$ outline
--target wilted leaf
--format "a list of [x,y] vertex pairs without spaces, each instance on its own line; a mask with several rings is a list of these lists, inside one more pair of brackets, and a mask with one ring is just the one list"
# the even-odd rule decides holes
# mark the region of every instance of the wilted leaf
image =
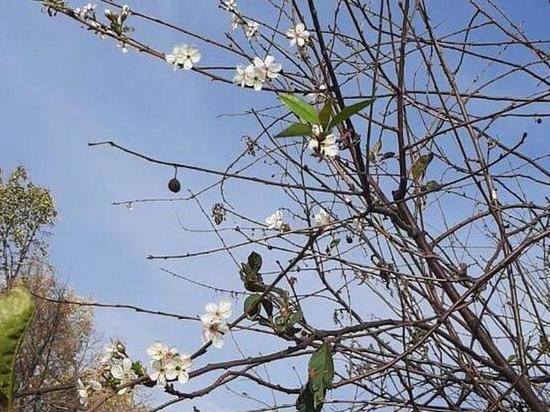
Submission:
[[341,111],[337,114],[334,117],[331,121],[328,129],[332,128],[343,122],[355,114],[356,114],[373,103],[374,99],[369,99],[346,107]]
[[0,405],[10,409],[12,404],[16,380],[15,371],[15,363],[17,355],[23,339],[24,333],[31,321],[34,310],[34,302],[32,296],[26,288],[20,287],[14,287],[6,293],[0,296]]
[[294,123],[285,129],[275,136],[276,138],[289,137],[304,136],[308,136],[312,134],[311,126],[303,123]]
[[415,162],[412,167],[412,174],[413,178],[415,181],[419,181],[424,175],[426,171],[428,166],[432,160],[433,159],[433,155],[434,154],[430,153],[429,154],[423,155],[418,158]]
[[316,124],[320,124],[319,116],[315,108],[311,105],[305,101],[296,96],[288,94],[282,94],[278,97],[284,105],[291,111],[300,119],[305,122]]

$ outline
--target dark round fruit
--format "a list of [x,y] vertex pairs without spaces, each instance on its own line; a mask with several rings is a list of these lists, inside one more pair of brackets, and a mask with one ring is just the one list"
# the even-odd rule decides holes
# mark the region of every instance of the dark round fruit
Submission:
[[181,189],[181,185],[178,179],[177,178],[173,178],[169,181],[168,186],[169,190],[175,193],[179,192]]
[[349,235],[347,236],[346,237],[346,241],[349,245],[350,244],[353,242],[353,238]]
[[538,117],[540,118],[537,118],[536,122],[538,123],[536,124],[541,124],[542,122],[542,118]]

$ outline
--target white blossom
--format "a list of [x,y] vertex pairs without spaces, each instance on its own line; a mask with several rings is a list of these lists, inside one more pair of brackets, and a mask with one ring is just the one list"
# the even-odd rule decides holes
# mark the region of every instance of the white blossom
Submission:
[[160,360],[166,357],[169,352],[170,352],[170,348],[165,344],[159,341],[157,341],[151,345],[147,350],[147,354],[154,360]]
[[222,8],[228,11],[232,11],[233,12],[237,10],[237,5],[236,0],[222,0],[221,5]]
[[192,364],[191,357],[187,354],[179,354],[170,360],[166,366],[167,370],[166,377],[170,380],[178,380],[178,382],[183,384],[189,381],[189,375],[188,371]]
[[123,343],[119,341],[112,342],[114,343],[109,344],[104,347],[104,354],[100,362],[105,364],[106,363],[112,363],[113,361],[121,359],[126,357],[125,352],[125,347]]
[[[119,381],[119,385],[126,385],[136,379],[137,377],[132,368],[132,361],[128,358],[124,358],[124,359],[116,361],[113,365],[110,370],[112,376]],[[128,385],[125,387],[120,389],[117,393],[120,395],[126,393],[129,389]]]
[[232,14],[231,17],[231,26],[232,30],[236,30],[242,23],[242,18],[237,14]]
[[208,303],[205,307],[206,314],[201,316],[201,320],[203,324],[208,324],[216,322],[224,322],[231,317],[232,313],[231,306],[231,302],[226,300],[224,300],[218,303],[220,304]]
[[331,223],[331,217],[330,215],[324,208],[320,208],[319,211],[314,217],[315,224],[318,226],[325,226]]
[[86,386],[81,379],[78,379],[77,384],[77,390],[79,397],[80,402],[83,406],[87,406],[90,399],[90,395],[92,391],[100,391],[102,388],[102,384],[95,380],[90,380]]
[[238,85],[242,87],[245,87],[247,83],[246,73],[246,69],[242,65],[238,65],[236,68],[236,73],[233,78],[233,83]]
[[213,346],[219,349],[223,348],[223,341],[224,335],[229,331],[229,327],[224,321],[219,321],[208,324],[203,324],[202,338],[204,343],[211,342]]
[[195,64],[199,62],[201,58],[201,55],[199,51],[196,47],[185,44],[183,44],[174,47],[171,54],[166,54],[165,59],[168,63],[173,65],[175,70],[182,68],[186,70],[190,70],[193,66]]
[[89,401],[89,394],[88,389],[83,383],[80,378],[79,380],[78,378],[77,385],[77,390],[79,397],[80,402],[83,406],[87,406],[87,405]]
[[286,225],[285,224],[283,218],[283,211],[279,209],[265,219],[265,223],[268,225],[268,229],[274,229],[278,230],[283,231]]
[[252,40],[256,38],[259,34],[259,25],[257,22],[251,21],[247,21],[245,26],[244,29],[246,37],[250,40]]
[[309,40],[311,34],[305,29],[305,25],[302,23],[298,23],[294,28],[290,28],[286,33],[286,35],[290,40],[290,45],[291,47],[295,45],[299,47],[304,47]]
[[322,157],[326,157],[333,158],[339,155],[339,150],[338,145],[335,136],[332,134],[327,134],[321,142],[318,138],[314,137],[309,140],[308,147],[313,150],[319,153]]
[[171,348],[161,342],[157,341],[147,349],[147,352],[152,359],[151,366],[153,372],[149,374],[150,379],[156,382],[158,386],[164,387],[168,381],[172,381],[177,380],[181,383],[186,383],[189,379],[188,371],[192,363],[190,356],[187,354],[179,354],[177,349],[173,347]]
[[247,86],[253,88],[257,91],[261,90],[265,82],[270,79],[275,79],[282,68],[281,64],[275,63],[273,56],[267,56],[264,61],[258,57],[254,58],[253,63],[245,67],[239,64],[236,68],[236,73],[233,78],[234,83],[243,87]]
[[93,18],[94,16],[96,5],[91,3],[87,4],[81,8],[75,8],[74,11],[75,14],[82,19],[84,19]]
[[282,69],[282,65],[278,63],[275,63],[275,58],[269,54],[264,60],[260,59],[259,57],[255,57],[253,61],[255,66],[264,70],[265,72],[265,77],[269,79],[273,79],[277,78],[279,73]]

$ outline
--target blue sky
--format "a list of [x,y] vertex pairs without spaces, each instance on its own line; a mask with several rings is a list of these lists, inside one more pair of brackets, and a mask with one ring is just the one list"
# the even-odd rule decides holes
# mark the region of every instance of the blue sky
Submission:
[[[178,313],[199,314],[207,301],[220,298],[208,291],[197,289],[171,278],[158,269],[163,266],[220,286],[237,285],[236,270],[225,256],[213,256],[207,260],[161,263],[145,260],[148,254],[198,250],[212,244],[207,237],[190,237],[178,227],[178,218],[190,226],[203,219],[193,205],[177,202],[135,207],[132,211],[110,205],[113,201],[147,197],[170,197],[165,185],[173,173],[172,169],[153,166],[110,149],[87,147],[87,142],[110,139],[160,158],[214,167],[227,164],[242,148],[241,136],[250,132],[247,123],[235,118],[216,118],[220,113],[244,111],[254,103],[252,94],[228,86],[215,85],[193,73],[175,73],[159,61],[131,52],[124,54],[110,41],[104,41],[80,29],[74,22],[62,17],[52,18],[40,12],[40,6],[29,0],[7,0],[0,15],[0,72],[2,76],[0,99],[0,168],[10,170],[19,164],[25,165],[35,183],[48,187],[54,195],[61,217],[51,237],[51,256],[60,276],[80,294],[107,303],[125,303]],[[124,339],[135,356],[145,358],[144,350],[156,337],[190,351],[199,344],[199,326],[116,310],[96,310],[97,329],[105,336]],[[215,1],[176,1],[137,1],[130,4],[139,9],[168,17],[184,26],[222,37],[229,18],[217,10]],[[544,1],[528,0],[506,4],[518,20],[530,19],[529,31],[537,37],[547,34],[548,6]],[[261,219],[274,208],[269,196],[256,192],[249,211]],[[148,40],[166,50],[184,39],[176,35],[151,31]],[[182,172],[181,179],[185,188],[197,189],[212,179]],[[440,2],[440,15],[448,17],[461,11],[447,10],[449,2]],[[236,196],[251,197],[245,187]],[[208,410],[232,410],[219,407],[210,405]],[[210,361],[222,355],[214,353]],[[211,399],[219,402],[221,394]],[[216,201],[215,195],[205,200]]]

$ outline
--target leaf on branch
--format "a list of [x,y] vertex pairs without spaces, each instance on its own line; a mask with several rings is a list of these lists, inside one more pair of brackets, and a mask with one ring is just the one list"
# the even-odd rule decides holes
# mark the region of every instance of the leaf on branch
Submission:
[[261,255],[253,251],[249,256],[248,259],[248,264],[253,271],[257,273],[261,269],[262,265],[262,259]]
[[25,332],[32,318],[34,311],[34,301],[31,295],[27,289],[23,287],[14,287],[6,293],[0,296],[0,405],[8,409],[12,406],[16,381],[15,372],[15,363],[23,338]]
[[345,121],[355,114],[356,114],[365,108],[371,105],[374,101],[374,99],[369,99],[346,107],[341,111],[337,114],[334,117],[330,123],[328,129],[330,129]]
[[314,124],[320,124],[319,116],[315,108],[311,105],[305,101],[296,96],[288,94],[280,94],[279,97],[280,101],[302,121]]
[[275,138],[291,137],[302,136],[311,136],[312,132],[311,126],[303,123],[294,123],[276,135]]
[[442,186],[440,183],[434,180],[429,180],[422,188],[422,190],[428,192],[435,191],[439,190]]
[[426,170],[433,158],[433,154],[430,153],[425,155],[420,156],[414,163],[412,167],[412,176],[415,181],[419,181],[425,174]]
[[331,351],[331,347],[328,342],[324,342],[315,352],[310,358],[308,366],[308,371],[309,379],[307,384],[313,397],[313,411],[323,405],[325,398],[326,391],[332,387],[332,383],[334,376],[334,365]]
[[254,319],[260,314],[261,308],[260,306],[261,296],[260,294],[252,294],[245,299],[244,304],[244,312],[249,319]]
[[298,412],[320,412],[322,409],[322,404],[315,407],[314,404],[314,399],[313,394],[308,383],[301,390],[298,398],[296,403],[296,407]]
[[322,126],[325,130],[328,130],[328,127],[330,123],[330,121],[332,117],[332,102],[329,98],[324,105],[319,113],[319,116],[320,122]]

